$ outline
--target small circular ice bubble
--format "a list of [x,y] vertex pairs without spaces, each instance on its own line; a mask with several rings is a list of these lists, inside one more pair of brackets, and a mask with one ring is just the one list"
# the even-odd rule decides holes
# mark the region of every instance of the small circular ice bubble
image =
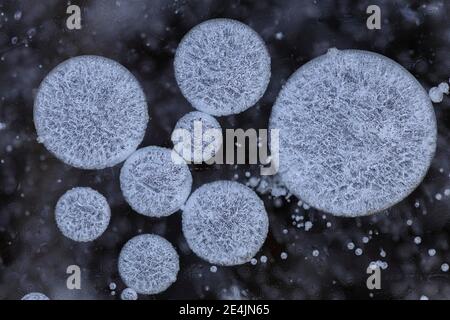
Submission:
[[190,248],[201,258],[213,264],[231,266],[249,262],[262,246],[267,236],[269,221],[263,202],[251,189],[239,183],[230,181],[216,181],[202,186],[193,193],[186,203],[182,216],[182,226],[184,235]]
[[98,192],[88,187],[78,187],[70,190],[60,197],[55,208],[55,214],[56,222],[58,227],[65,237],[69,238],[75,241],[84,242],[92,241],[101,236],[108,226],[111,214],[109,205],[105,197]]
[[165,291],[170,285],[176,281],[178,270],[179,272],[179,258],[177,253],[169,241],[159,236],[151,234],[143,234],[130,239],[121,250],[119,257],[118,267],[120,276],[126,285],[141,294],[156,294]]
[[22,297],[21,300],[50,300],[47,296],[42,293],[36,292],[31,292],[33,293],[29,293]]
[[138,295],[137,295],[136,291],[130,288],[127,288],[123,290],[120,297],[121,297],[121,300],[136,300],[138,299]]
[[175,163],[172,158],[170,149],[154,146],[150,146],[138,150],[127,159],[121,170],[120,177],[120,186],[125,199],[135,211],[146,216],[157,217],[167,216],[177,211],[184,204],[190,193],[192,184],[192,177],[189,169],[185,162]]
[[187,161],[197,163],[201,163],[209,160],[218,152],[222,144],[222,136],[221,127],[218,121],[213,117],[205,113],[196,111],[187,114],[178,120],[171,138],[176,152],[180,155]]
[[334,49],[304,65],[292,75],[280,93],[273,108],[270,123],[270,129],[279,129],[279,173],[289,190],[294,194],[315,208],[340,216],[355,217],[381,211],[399,202],[411,193],[425,176],[435,152],[437,132],[435,115],[427,93],[412,75],[397,63],[381,55],[367,51]]
[[432,87],[429,91],[429,97],[433,103],[439,103],[443,101],[444,94],[440,89],[439,87]]
[[42,142],[48,150],[65,163],[78,168],[87,169],[100,169],[113,166],[123,161],[137,148],[144,136],[148,121],[148,115],[146,99],[142,89],[135,77],[126,68],[114,61],[100,56],[79,56],[67,60],[56,67],[45,77],[40,86],[34,103],[34,121],[38,135],[38,140]]
[[177,49],[174,63],[176,80],[184,96],[196,109],[215,116],[221,116],[240,113],[251,107],[263,96],[270,79],[270,56],[262,39],[255,31],[248,26],[238,21],[229,19],[211,19],[196,26],[185,35]]

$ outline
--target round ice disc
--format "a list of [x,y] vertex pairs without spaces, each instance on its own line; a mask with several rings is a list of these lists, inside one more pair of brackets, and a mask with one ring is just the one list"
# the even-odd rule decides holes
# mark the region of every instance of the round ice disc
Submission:
[[138,81],[128,70],[118,63],[107,58],[96,56],[79,56],[67,60],[56,67],[45,77],[40,86],[34,103],[34,119],[39,141],[60,160],[74,167],[85,169],[100,169],[113,166],[123,161],[138,147],[144,136],[148,121],[148,114],[145,96]]
[[60,197],[55,208],[55,217],[58,227],[64,236],[75,241],[84,242],[93,241],[102,235],[107,228],[109,224],[111,214],[109,205],[105,197],[98,192],[88,187],[78,187],[70,190]]
[[291,192],[315,208],[340,216],[359,216],[381,211],[399,202],[411,193],[424,178],[435,152],[437,134],[435,114],[426,92],[415,78],[399,64],[381,55],[367,51],[331,49],[328,53],[313,60],[298,69],[290,78],[279,94],[273,109],[270,121],[270,129],[280,129],[279,153],[280,175]]
[[138,150],[129,157],[125,162],[121,170],[120,177],[120,186],[125,199],[135,211],[146,216],[157,217],[167,216],[177,211],[184,204],[190,193],[192,184],[192,176],[187,164],[183,161],[174,162],[172,155],[172,150],[165,148],[154,146],[150,146]]
[[267,236],[269,221],[263,202],[254,191],[242,184],[231,181],[217,181],[202,186],[193,193],[188,200],[183,211],[182,220],[183,233],[190,248],[201,258],[211,263],[228,266],[242,264],[250,261],[262,246]]
[[119,273],[125,284],[136,292],[142,294],[156,294],[165,291],[172,283],[176,281],[179,268],[179,258],[177,252],[167,240],[157,235],[149,234],[142,234],[131,239],[125,244],[120,253],[118,265]]
[[174,63],[176,80],[183,94],[194,108],[214,116],[221,116],[240,113],[254,105],[264,94],[270,79],[270,57],[263,41],[259,35],[248,26],[238,21],[229,19],[211,19],[196,26],[185,35],[177,49]]

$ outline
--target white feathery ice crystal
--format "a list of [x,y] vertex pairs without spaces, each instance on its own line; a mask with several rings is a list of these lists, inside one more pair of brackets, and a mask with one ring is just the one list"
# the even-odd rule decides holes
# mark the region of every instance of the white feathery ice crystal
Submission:
[[263,202],[253,190],[237,182],[227,181],[217,181],[205,184],[196,190],[187,201],[182,213],[182,229],[188,244],[195,254],[201,258],[213,264],[228,266],[243,264],[250,261],[262,246],[267,236],[269,221]]
[[22,297],[21,300],[50,300],[45,294],[38,292],[31,292]]
[[176,79],[182,93],[194,108],[214,116],[221,116],[240,113],[253,106],[263,95],[268,85],[270,78],[270,56],[262,39],[255,31],[245,24],[235,20],[227,19],[211,19],[196,26],[185,35],[177,49],[174,63]]
[[426,92],[414,77],[397,63],[381,55],[367,51],[331,49],[328,53],[305,64],[292,75],[280,93],[273,108],[269,128],[278,128],[280,132],[280,175],[291,192],[315,208],[340,216],[354,217],[381,211],[399,202],[411,193],[425,176],[435,152],[437,132],[435,114]]
[[60,160],[74,167],[85,169],[100,169],[113,166],[125,160],[138,147],[144,136],[148,121],[148,115],[146,99],[142,89],[135,77],[124,67],[115,61],[99,56],[79,56],[67,60],[57,66],[45,77],[40,86],[34,104],[34,119],[39,141]]
[[125,199],[135,211],[146,216],[157,217],[167,216],[177,211],[184,204],[190,193],[192,184],[192,176],[187,164],[183,162],[177,163],[173,161],[170,149],[154,146],[150,146],[138,150],[129,157],[124,164],[121,170],[120,177],[120,186]]
[[[180,118],[176,124],[171,139],[174,145],[174,150],[187,161],[197,163],[205,162],[212,158],[219,150],[222,144],[221,126],[215,118],[203,112],[197,111],[193,111]],[[183,136],[189,132],[189,136],[185,137]],[[213,130],[220,134],[215,135]]]
[[143,234],[134,237],[127,242],[122,249],[119,256],[118,268],[120,276],[126,285],[137,293],[142,294],[156,294],[165,291],[170,285],[176,281],[179,268],[179,258],[176,251],[169,241],[157,235],[149,234]]
[[107,228],[109,224],[111,214],[109,205],[105,197],[98,192],[88,187],[77,187],[67,191],[58,201],[55,210],[55,217],[58,228],[64,236],[78,242],[85,242],[92,241],[100,237]]

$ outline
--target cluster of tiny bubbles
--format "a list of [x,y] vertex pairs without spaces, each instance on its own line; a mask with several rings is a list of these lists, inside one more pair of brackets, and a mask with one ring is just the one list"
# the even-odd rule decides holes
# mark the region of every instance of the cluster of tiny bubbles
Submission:
[[149,234],[142,234],[130,239],[124,246],[120,252],[118,266],[120,276],[125,284],[139,294],[156,294],[165,291],[170,285],[176,281],[179,268],[179,258],[177,253],[172,244],[165,239],[157,235]]
[[31,292],[22,297],[21,300],[50,300],[45,294],[38,292]]
[[150,146],[138,150],[129,157],[125,162],[121,170],[120,177],[120,185],[124,198],[133,209],[140,214],[152,217],[161,217],[170,215],[179,210],[190,194],[192,183],[192,175],[187,165],[184,161],[173,161],[172,156],[177,154],[170,149],[154,146]]
[[185,35],[177,48],[174,63],[176,81],[186,99],[198,110],[216,116],[222,116],[240,113],[253,106],[263,95],[268,85],[271,73],[270,66],[270,57],[266,47],[260,36],[248,26],[238,21],[229,19],[211,19],[196,26]]
[[143,139],[149,120],[146,99],[140,84],[128,70],[115,61],[99,56],[78,56],[65,61],[53,69],[42,82],[37,93],[34,105],[34,121],[39,141],[60,160],[74,167],[85,169],[101,169],[113,166],[125,160],[137,147]]
[[111,214],[109,205],[105,197],[98,192],[88,187],[77,187],[66,192],[58,201],[55,210],[55,217],[58,228],[64,236],[75,241],[84,242],[93,241],[102,235],[107,228],[109,223]]
[[193,252],[203,259],[213,264],[228,266],[243,264],[251,260],[264,243],[268,230],[268,217],[263,202],[251,189],[240,183],[231,181],[218,181],[205,184],[193,192],[187,201],[182,214],[182,225],[183,233],[189,246]]
[[189,163],[193,162],[196,164],[208,161],[216,155],[222,145],[222,130],[218,121],[213,117],[205,113],[197,111],[193,111],[185,115],[179,119],[172,134],[171,139],[174,145],[174,150]]
[[399,202],[411,193],[422,180],[428,169],[435,152],[437,135],[435,114],[427,94],[415,78],[397,63],[381,55],[369,51],[331,49],[328,53],[305,64],[291,76],[279,94],[272,111],[269,126],[280,130],[280,175],[290,192],[317,209],[339,216],[355,217],[381,211]]

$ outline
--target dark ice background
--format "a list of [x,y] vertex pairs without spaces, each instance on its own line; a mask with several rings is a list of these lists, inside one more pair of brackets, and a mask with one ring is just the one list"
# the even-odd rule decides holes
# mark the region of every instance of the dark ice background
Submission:
[[[216,274],[209,271],[210,265],[195,256],[188,248],[182,234],[179,212],[165,219],[152,219],[133,213],[121,195],[118,178],[121,165],[98,171],[84,171],[63,164],[38,143],[32,117],[33,97],[40,82],[53,67],[71,57],[84,54],[100,55],[116,60],[128,68],[142,84],[147,97],[151,118],[142,146],[155,145],[171,147],[170,134],[177,119],[193,109],[182,96],[174,78],[173,59],[177,45],[185,33],[198,23],[211,18],[225,17],[240,20],[255,29],[265,40],[272,58],[272,76],[268,90],[256,106],[241,114],[218,119],[224,128],[266,128],[272,105],[283,83],[301,65],[332,47],[367,49],[386,55],[403,65],[428,89],[450,78],[450,2],[445,0],[427,1],[309,1],[224,1],[220,0],[200,1],[71,1],[82,8],[82,30],[68,30],[65,26],[67,2],[59,0],[23,1],[1,1],[0,6],[0,138],[0,299],[19,299],[29,291],[40,291],[55,299],[118,299],[124,285],[117,273],[117,260],[120,249],[127,240],[140,232],[156,233],[165,237],[175,245],[180,255],[180,271],[177,282],[157,297],[140,295],[140,299],[177,299],[181,298],[359,299],[450,299],[450,273],[441,271],[442,263],[450,263],[449,238],[450,196],[445,196],[444,190],[450,188],[449,148],[450,100],[447,96],[435,108],[439,131],[437,154],[423,183],[404,201],[385,212],[357,219],[337,218],[318,211],[297,206],[298,199],[263,195],[270,218],[269,237],[257,257],[258,265],[245,264],[237,267],[218,267]],[[53,210],[57,200],[65,191],[76,186],[90,186],[105,195],[112,209],[112,218],[109,228],[97,241],[81,244],[64,238],[56,227]],[[224,166],[191,166],[195,188],[206,182],[221,179],[236,179],[245,184],[248,180],[243,174],[248,170],[258,177],[258,166]],[[369,291],[366,286],[366,267],[377,260],[382,267],[382,290]],[[370,3],[381,6],[382,28],[379,32],[366,29],[366,8]],[[66,289],[66,267],[77,263],[82,269],[82,290]],[[118,284],[115,296],[109,288],[111,282]],[[267,264],[258,261],[263,254],[268,257]],[[281,251],[289,253],[286,261],[280,258]],[[435,257],[428,254],[429,249],[437,250]],[[307,220],[312,223],[312,228],[302,226]],[[348,249],[348,242],[356,244],[353,250]],[[363,249],[361,255],[356,254],[355,248]],[[437,192],[443,196],[441,200],[436,199]]]

